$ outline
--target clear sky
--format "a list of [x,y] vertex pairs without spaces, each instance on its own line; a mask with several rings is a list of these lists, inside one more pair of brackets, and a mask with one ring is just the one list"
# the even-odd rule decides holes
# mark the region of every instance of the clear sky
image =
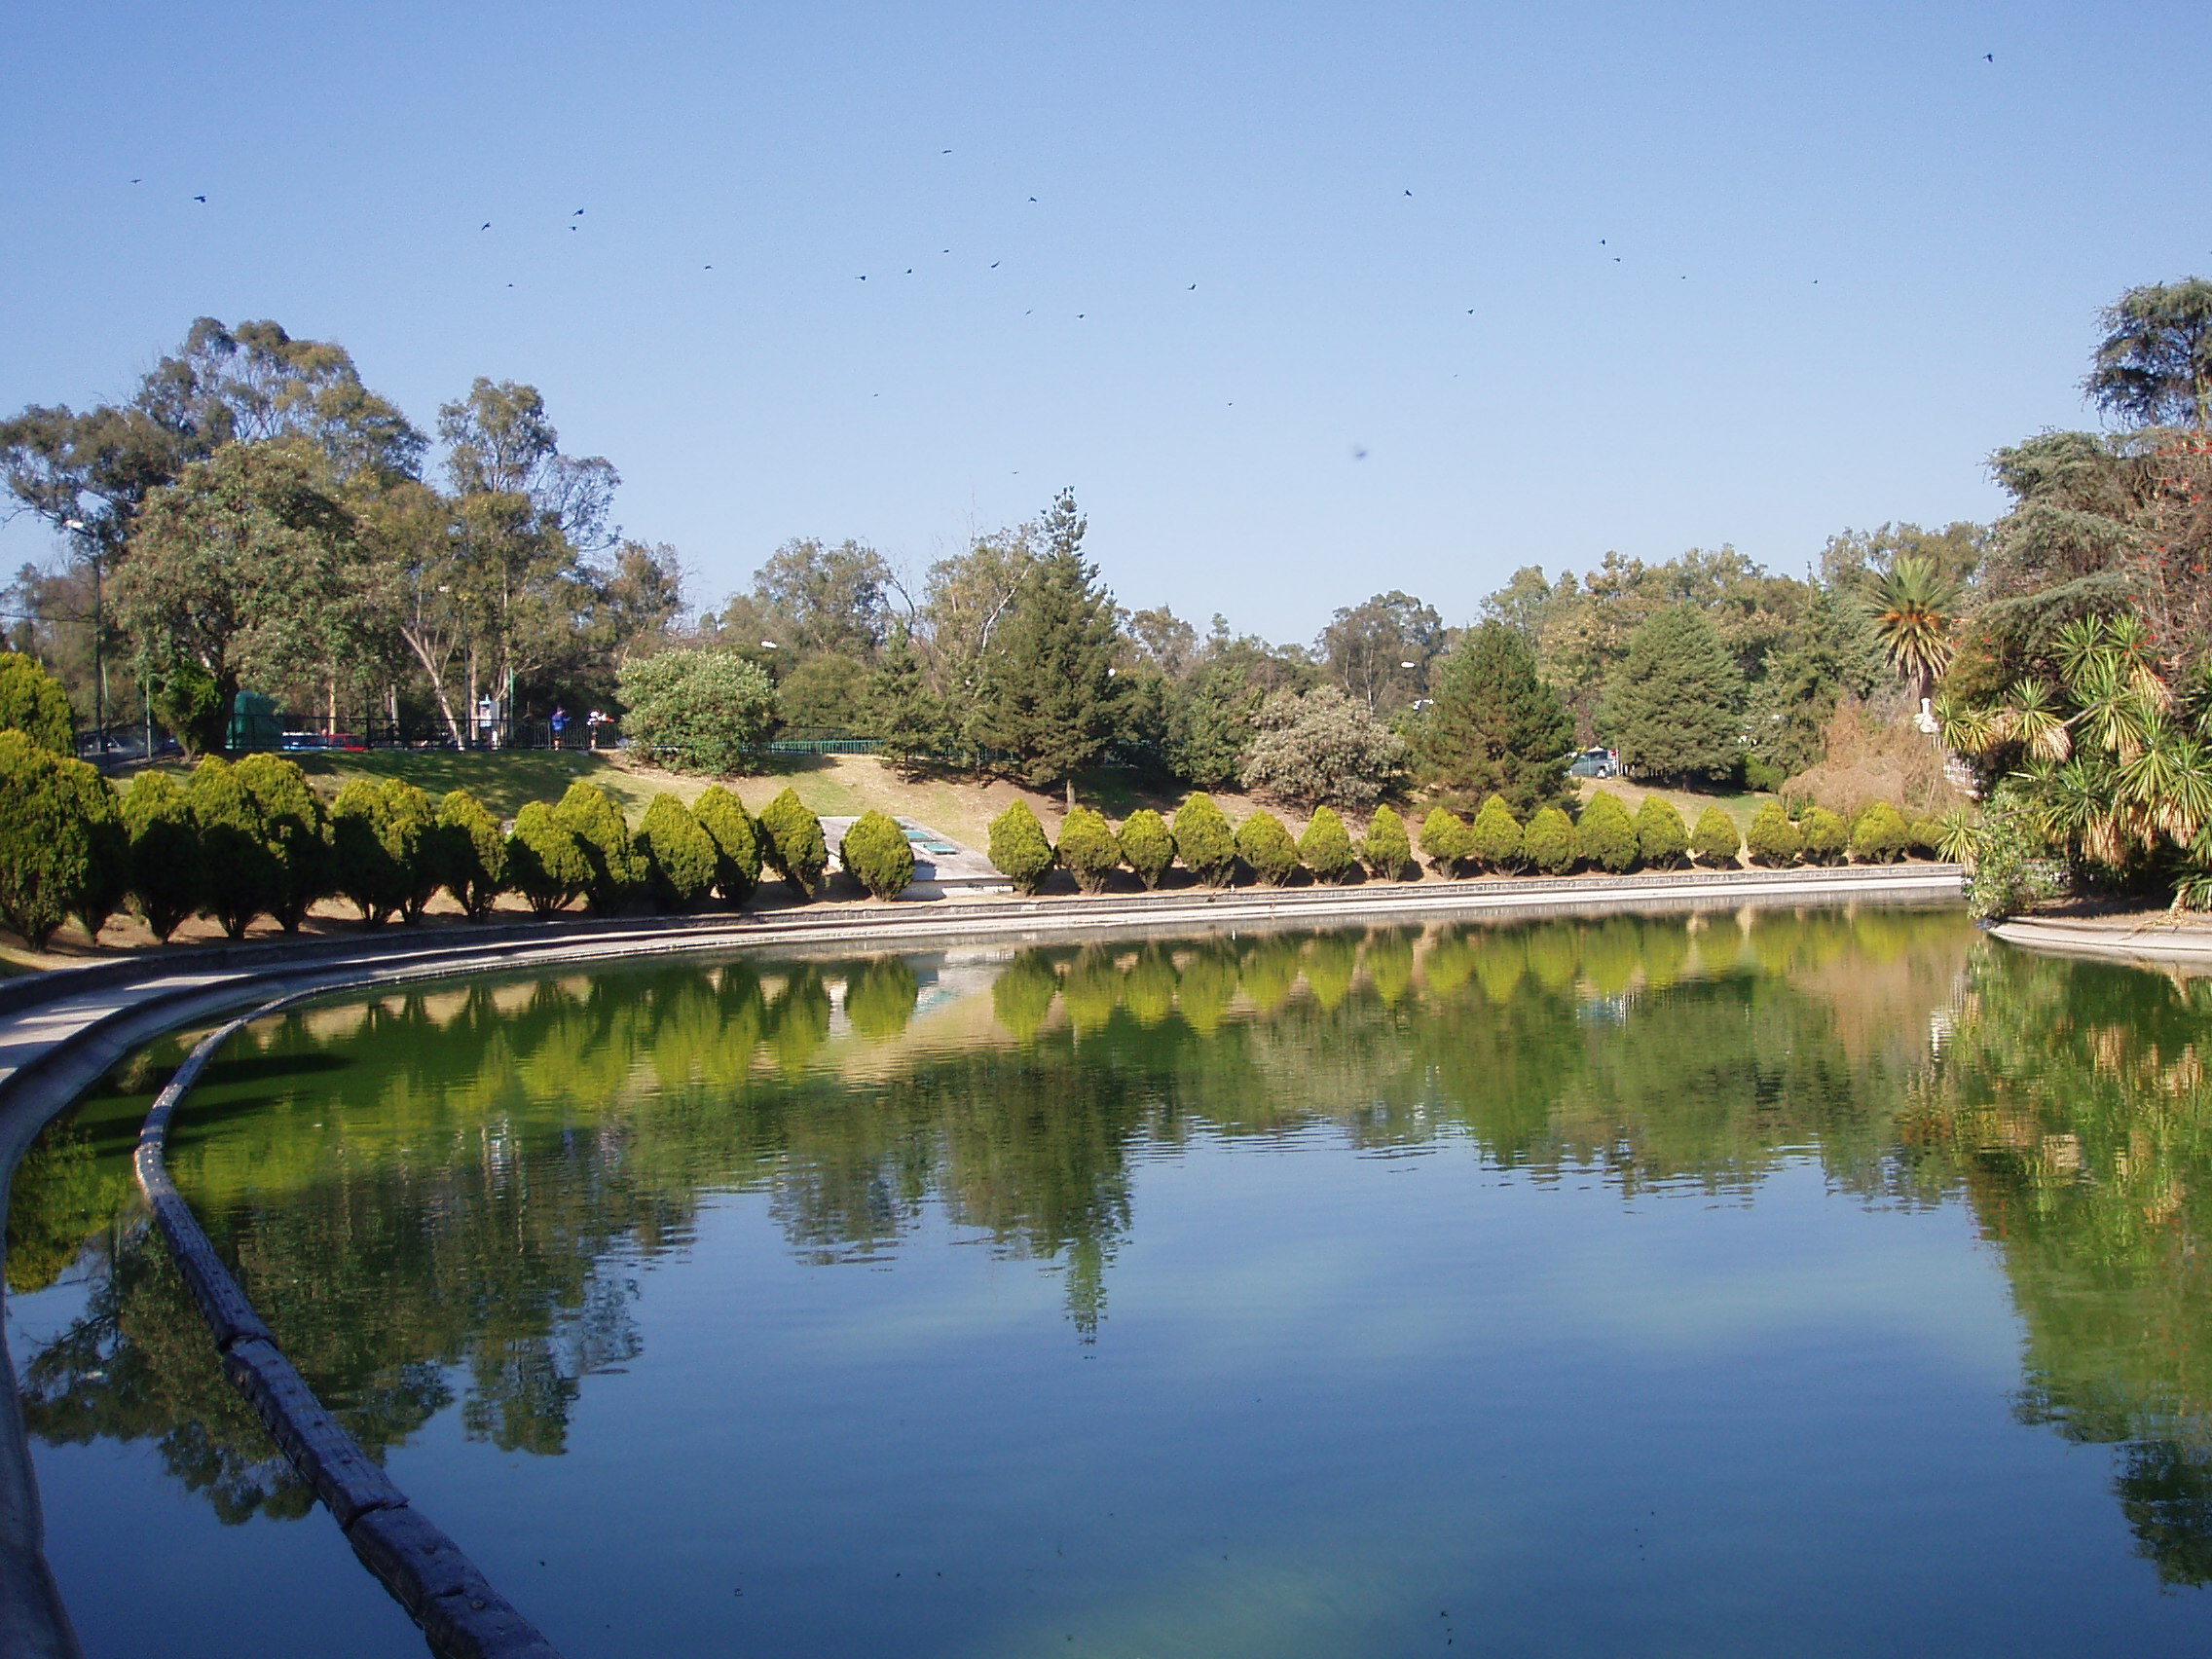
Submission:
[[[1776,569],[1800,571],[1835,529],[1994,516],[1987,454],[2042,427],[2091,423],[2078,392],[2099,307],[2129,285],[2212,270],[2212,190],[2193,134],[2212,74],[2202,4],[1750,6],[844,5],[108,5],[92,2],[0,11],[0,406],[116,397],[202,313],[334,340],[423,426],[477,374],[537,385],[569,449],[616,462],[625,531],[678,545],[711,605],[789,536],[860,537],[913,571],[1073,485],[1117,596],[1284,639],[1310,638],[1334,608],[1394,586],[1426,597],[1456,623],[1518,565],[1587,568],[1609,548],[1652,560],[1725,541]],[[50,546],[20,522],[0,535],[10,566]]]

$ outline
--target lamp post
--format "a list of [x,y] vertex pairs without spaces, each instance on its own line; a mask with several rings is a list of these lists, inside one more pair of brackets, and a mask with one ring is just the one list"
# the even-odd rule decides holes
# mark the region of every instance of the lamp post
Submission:
[[[108,738],[105,723],[105,670],[103,646],[103,586],[101,562],[95,547],[92,559],[94,581],[94,607],[92,616],[92,649],[94,661],[95,725],[103,761],[108,750]],[[82,520],[71,518],[63,521],[64,529],[83,535],[88,528]]]

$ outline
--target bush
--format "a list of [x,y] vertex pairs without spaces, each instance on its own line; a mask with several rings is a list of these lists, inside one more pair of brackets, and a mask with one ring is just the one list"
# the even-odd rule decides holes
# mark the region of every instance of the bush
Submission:
[[1970,870],[1965,893],[1970,913],[1977,919],[1994,921],[2021,913],[2057,895],[2062,887],[2059,869],[2010,785],[2001,785],[1977,819],[1957,821],[1953,845]]
[[1582,812],[1577,825],[1577,836],[1582,856],[1597,866],[1611,873],[1622,873],[1635,866],[1640,851],[1637,828],[1618,797],[1602,789],[1594,793]]
[[760,851],[764,863],[796,889],[801,899],[811,899],[821,890],[828,865],[828,849],[819,818],[802,804],[793,789],[787,787],[772,800],[756,821],[760,836]]
[[775,722],[776,689],[766,673],[732,650],[711,647],[670,649],[632,661],[620,672],[617,694],[625,709],[622,729],[632,751],[674,769],[729,776],[746,770]]
[[1104,817],[1091,808],[1078,807],[1068,814],[1062,826],[1056,856],[1059,864],[1070,871],[1083,893],[1095,894],[1104,890],[1109,875],[1122,864],[1122,850]]
[[203,859],[203,902],[230,939],[240,939],[254,918],[273,907],[277,879],[276,860],[264,837],[259,808],[233,766],[212,755],[197,763],[186,786],[186,798],[199,830]]
[[589,910],[598,916],[618,913],[647,880],[645,862],[636,847],[621,807],[606,790],[581,779],[571,785],[553,811],[579,838],[589,865],[589,875],[582,889]]
[[1121,857],[1138,876],[1148,890],[1155,889],[1174,862],[1175,844],[1167,826],[1157,811],[1147,808],[1131,814],[1124,823],[1118,836]]
[[1502,871],[1515,867],[1523,862],[1525,847],[1524,829],[1501,794],[1493,793],[1486,801],[1470,826],[1471,856],[1492,871]]
[[523,897],[535,914],[545,915],[564,907],[588,886],[592,873],[591,862],[580,835],[553,808],[542,802],[530,802],[520,810],[506,847],[507,870],[512,889]]
[[1738,862],[1743,844],[1742,832],[1730,815],[1716,805],[1708,805],[1701,814],[1690,837],[1690,847],[1699,863],[1710,866],[1718,865],[1735,866]]
[[178,926],[199,907],[203,874],[199,830],[183,788],[167,773],[147,770],[138,774],[122,799],[122,818],[128,841],[129,886],[134,906],[158,940],[166,941]]
[[1198,879],[1212,887],[1220,887],[1233,876],[1237,853],[1235,841],[1227,820],[1209,794],[1197,792],[1181,804],[1174,818],[1172,830],[1178,857]]
[[1296,847],[1298,858],[1319,882],[1339,883],[1347,881],[1356,870],[1358,862],[1348,834],[1339,815],[1329,806],[1317,808]]
[[757,825],[735,793],[719,785],[710,785],[693,803],[692,814],[717,848],[716,888],[724,901],[734,905],[743,903],[756,891],[762,866],[762,837]]
[[64,777],[64,768],[84,764],[57,756],[18,730],[0,731],[0,915],[36,950],[43,950],[54,932],[69,914],[83,907],[88,891],[101,879],[93,834],[77,783]]
[[1413,863],[1412,843],[1402,818],[1389,804],[1377,805],[1361,844],[1361,856],[1369,870],[1380,878],[1394,881],[1401,880]]
[[34,659],[20,652],[0,650],[0,728],[21,732],[33,746],[65,758],[76,758],[74,717],[65,689]]
[[393,853],[399,863],[403,879],[402,913],[408,923],[418,923],[432,899],[446,882],[446,837],[440,830],[437,803],[424,791],[404,778],[387,778],[383,785]]
[[1544,807],[1530,821],[1524,834],[1525,856],[1539,872],[1549,875],[1565,874],[1573,868],[1579,857],[1579,845],[1575,827],[1562,808]]
[[1016,798],[989,825],[988,855],[994,867],[1007,876],[1016,891],[1027,896],[1036,894],[1053,866],[1053,850],[1035,815],[1025,800]]
[[913,879],[915,861],[912,844],[897,822],[886,813],[870,809],[855,821],[840,842],[839,863],[878,900],[893,900],[903,893]]
[[1456,873],[1458,866],[1473,855],[1474,845],[1471,830],[1465,822],[1439,804],[1431,808],[1424,822],[1420,836],[1421,849],[1438,874],[1449,876]]
[[1690,845],[1690,832],[1679,812],[1673,804],[1657,794],[1647,794],[1634,821],[1638,850],[1643,865],[1656,868],[1674,868],[1682,864]]
[[1805,811],[1798,825],[1805,859],[1810,863],[1827,865],[1841,862],[1849,845],[1849,827],[1840,815],[1819,806],[1813,806]]
[[506,840],[494,815],[464,789],[450,791],[439,803],[437,823],[439,835],[438,876],[468,916],[479,918],[489,914],[498,895],[507,889],[509,872]]
[[1272,814],[1264,810],[1256,812],[1239,827],[1236,836],[1237,851],[1265,885],[1279,887],[1287,884],[1301,866],[1296,843],[1281,821]]
[[342,788],[330,811],[332,884],[338,893],[356,905],[366,926],[381,926],[400,906],[405,896],[407,874],[393,851],[387,800],[377,779],[353,778]]
[[90,864],[70,907],[93,942],[109,917],[122,907],[129,888],[129,835],[120,813],[119,797],[112,783],[94,767],[71,757],[63,760],[56,778],[61,789],[74,801],[74,811],[83,821],[89,839]]
[[1369,804],[1404,776],[1406,745],[1367,708],[1332,685],[1322,685],[1301,695],[1283,690],[1270,696],[1253,718],[1255,734],[1244,753],[1238,772],[1246,786],[1302,805],[1332,801],[1352,806]]
[[637,833],[636,844],[657,907],[666,913],[694,908],[708,894],[716,879],[719,854],[714,840],[681,800],[672,793],[661,793],[649,802]]
[[311,905],[333,891],[322,806],[299,765],[275,754],[252,754],[239,761],[233,772],[253,802],[261,835],[275,868],[268,911],[285,934],[296,934]]
[[1929,814],[1911,820],[1908,833],[1908,849],[1913,855],[1932,859],[1940,858],[1946,828],[1943,816],[1938,814]]
[[1849,848],[1852,857],[1862,863],[1896,863],[1903,857],[1913,837],[1910,828],[1896,807],[1886,802],[1878,802],[1866,808],[1850,828]]
[[1744,760],[1743,777],[1746,788],[1755,792],[1770,793],[1781,790],[1788,778],[1785,768],[1757,755],[1747,755]]
[[1794,863],[1802,850],[1802,837],[1797,827],[1791,823],[1780,802],[1770,799],[1759,807],[1746,834],[1746,844],[1753,862],[1762,866],[1779,866]]

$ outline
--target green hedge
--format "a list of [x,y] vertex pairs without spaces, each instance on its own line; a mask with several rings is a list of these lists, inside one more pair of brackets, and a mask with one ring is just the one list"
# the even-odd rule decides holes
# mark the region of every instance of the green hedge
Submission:
[[841,840],[838,857],[845,870],[859,880],[871,896],[879,900],[894,900],[911,884],[915,867],[913,846],[897,821],[881,811],[870,809],[854,822]]
[[717,844],[687,807],[673,793],[661,793],[649,802],[634,840],[656,906],[666,913],[690,910],[703,902],[715,885],[719,860]]
[[1518,867],[1526,858],[1525,830],[1501,794],[1492,793],[1469,827],[1470,855],[1489,870],[1500,872]]
[[1636,826],[1618,797],[1604,790],[1597,791],[1583,809],[1575,829],[1581,857],[1609,873],[1623,873],[1634,867],[1641,853]]
[[200,832],[184,788],[168,773],[149,770],[138,774],[123,796],[122,811],[129,849],[129,880],[133,906],[158,940],[166,941],[182,922],[200,908],[203,875]]
[[1413,864],[1413,850],[1410,837],[1402,818],[1388,803],[1376,806],[1361,845],[1361,856],[1369,870],[1380,878],[1394,881],[1402,880]]
[[1647,794],[1635,819],[1638,849],[1642,863],[1652,868],[1675,868],[1682,864],[1690,847],[1690,832],[1679,812],[1673,804],[1657,794]]
[[762,862],[792,885],[802,899],[814,898],[823,887],[830,856],[819,818],[800,801],[794,790],[787,786],[757,818]]
[[561,909],[585,890],[592,877],[592,866],[584,843],[570,823],[544,802],[530,802],[520,809],[505,848],[509,882],[535,914],[545,915]]
[[1083,892],[1093,895],[1104,891],[1110,876],[1123,863],[1122,849],[1105,818],[1094,809],[1079,806],[1068,814],[1061,827],[1059,842],[1055,854],[1058,863],[1070,872]]
[[1188,796],[1177,811],[1172,826],[1178,859],[1200,881],[1211,887],[1221,887],[1233,876],[1237,856],[1235,836],[1227,820],[1209,794],[1201,792]]
[[1746,834],[1746,845],[1753,862],[1762,866],[1777,866],[1793,864],[1802,850],[1803,842],[1798,827],[1791,822],[1780,801],[1771,799],[1759,806]]
[[1235,840],[1238,853],[1263,884],[1278,887],[1288,884],[1301,866],[1297,845],[1280,820],[1271,813],[1263,810],[1253,813],[1238,830]]
[[1575,826],[1560,807],[1550,806],[1542,809],[1530,820],[1524,836],[1526,857],[1539,872],[1549,875],[1566,874],[1573,868],[1579,859],[1579,844]]
[[83,790],[64,770],[84,763],[57,756],[18,730],[0,731],[0,914],[33,949],[42,950],[61,922],[87,904],[88,895],[107,877],[98,867],[102,855],[83,807]]
[[1699,863],[1705,865],[1736,866],[1743,847],[1743,835],[1733,818],[1717,805],[1709,805],[1702,812],[1691,834],[1690,849]]
[[1297,844],[1297,856],[1318,882],[1339,883],[1349,881],[1358,869],[1358,861],[1348,833],[1340,816],[1326,805],[1317,808]]
[[1117,838],[1122,857],[1148,890],[1156,889],[1175,861],[1175,842],[1166,823],[1157,811],[1147,808],[1131,814],[1124,823]]
[[737,795],[719,785],[710,785],[692,806],[692,813],[717,848],[716,890],[732,905],[742,903],[756,892],[762,867],[762,837],[756,821],[749,814]]
[[1449,876],[1457,873],[1459,866],[1474,855],[1474,840],[1470,827],[1455,813],[1440,805],[1431,808],[1423,824],[1420,835],[1420,846],[1437,874]]
[[1036,816],[1025,800],[1016,798],[989,825],[988,855],[994,867],[1007,876],[1016,891],[1025,895],[1035,895],[1053,866],[1054,852]]
[[1822,807],[1812,806],[1803,813],[1798,826],[1802,839],[1803,855],[1808,863],[1826,865],[1842,862],[1849,845],[1849,827],[1840,815]]
[[441,799],[438,811],[439,847],[438,877],[468,915],[477,919],[489,914],[498,896],[509,887],[508,844],[498,821],[486,807],[465,790],[454,789]]

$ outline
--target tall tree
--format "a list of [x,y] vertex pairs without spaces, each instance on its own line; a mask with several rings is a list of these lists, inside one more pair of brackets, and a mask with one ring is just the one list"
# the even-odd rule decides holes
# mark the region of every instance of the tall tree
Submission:
[[1524,818],[1569,795],[1565,774],[1575,741],[1574,723],[1556,692],[1538,678],[1534,656],[1523,635],[1504,622],[1491,618],[1465,635],[1441,669],[1434,699],[1419,733],[1419,753],[1427,776],[1453,794],[1472,800],[1498,793]]
[[1425,695],[1431,663],[1444,649],[1448,635],[1438,611],[1410,595],[1396,590],[1374,596],[1357,607],[1339,608],[1317,642],[1318,652],[1339,686],[1374,714],[1386,716]]
[[1957,585],[1943,576],[1932,563],[1914,556],[1899,557],[1887,571],[1870,579],[1866,590],[1876,634],[1895,670],[1914,683],[1917,698],[1933,699],[1935,682],[1947,666],[1954,651],[1960,594]]
[[884,640],[894,580],[888,564],[871,548],[851,539],[832,546],[809,536],[786,542],[755,575],[754,596],[779,639],[781,648],[802,654],[834,656],[861,664],[872,656]]
[[2190,277],[2172,283],[2144,285],[2131,289],[2098,314],[2105,331],[2083,387],[2101,408],[2133,425],[2190,425],[2201,431],[2212,424],[2212,279]]
[[1684,603],[1658,611],[1636,632],[1610,684],[1601,717],[1630,775],[1675,779],[1700,777],[1716,781],[1734,774],[1742,758],[1742,677],[1707,616],[1696,605]]
[[1070,491],[1060,493],[1038,525],[1042,548],[985,659],[985,690],[972,728],[979,744],[1014,755],[1019,775],[1034,788],[1065,783],[1072,802],[1074,774],[1097,761],[1115,732],[1121,699],[1115,677],[1115,658],[1121,646],[1114,603],[1081,550],[1087,525]]

